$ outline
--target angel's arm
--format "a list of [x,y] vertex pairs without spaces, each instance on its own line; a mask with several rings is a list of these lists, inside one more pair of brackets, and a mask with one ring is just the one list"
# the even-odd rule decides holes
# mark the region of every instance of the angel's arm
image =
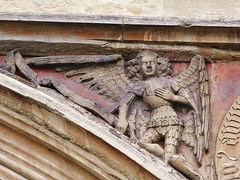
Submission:
[[129,107],[137,96],[141,96],[145,88],[144,83],[140,82],[137,82],[132,89],[126,93],[126,94],[123,98],[118,104],[119,110],[119,119],[117,123],[116,129],[121,132],[124,133],[126,130],[128,125],[127,116],[128,111]]
[[168,101],[180,103],[188,105],[190,105],[187,99],[184,97],[180,95],[176,94],[172,91],[167,89],[163,89],[157,88],[155,91],[155,95],[164,99]]
[[124,133],[126,131],[128,124],[127,118],[127,114],[129,107],[134,99],[135,99],[136,95],[133,93],[127,93],[124,98],[120,101],[119,112],[119,119],[117,123],[116,128],[119,132]]

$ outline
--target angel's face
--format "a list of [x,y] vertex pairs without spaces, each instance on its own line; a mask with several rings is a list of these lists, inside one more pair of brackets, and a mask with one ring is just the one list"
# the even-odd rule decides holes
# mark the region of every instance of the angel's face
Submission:
[[148,55],[150,56],[143,56],[141,59],[141,70],[142,74],[145,79],[151,77],[156,76],[157,72],[157,66],[156,57],[154,56]]

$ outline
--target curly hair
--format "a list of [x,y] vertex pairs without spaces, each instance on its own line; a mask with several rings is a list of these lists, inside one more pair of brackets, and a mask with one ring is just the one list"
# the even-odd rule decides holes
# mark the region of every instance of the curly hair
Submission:
[[134,59],[130,60],[125,64],[127,76],[133,81],[136,81],[143,80],[143,76],[141,70],[141,61],[143,56],[152,56],[156,58],[157,68],[157,77],[162,77],[171,76],[172,72],[171,64],[169,59],[163,56],[161,56],[154,52],[146,50],[139,53]]

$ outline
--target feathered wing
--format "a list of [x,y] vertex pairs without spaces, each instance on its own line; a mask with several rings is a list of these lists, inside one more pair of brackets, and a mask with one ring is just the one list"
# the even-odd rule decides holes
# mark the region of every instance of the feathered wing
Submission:
[[192,110],[190,110],[185,120],[185,127],[182,136],[182,140],[188,145],[192,146],[194,149],[194,153],[197,157],[199,163],[201,163],[202,156],[204,151],[208,150],[209,146],[209,134],[210,112],[209,114],[210,108],[210,98],[208,88],[208,77],[205,64],[204,58],[199,55],[195,55],[192,59],[190,64],[188,68],[178,76],[175,79],[180,88],[179,94],[183,96],[188,100],[192,107]]
[[27,64],[31,66],[39,66],[50,65],[55,66],[57,71],[66,71],[65,76],[71,78],[69,77],[74,77],[78,83],[82,83],[85,87],[90,89],[114,101],[118,101],[120,97],[122,97],[130,86],[134,85],[126,75],[124,69],[124,60],[121,55],[77,55],[75,56],[52,56],[46,57],[32,58],[27,61]]
[[82,83],[86,88],[90,89],[107,98],[112,100],[112,101],[116,102],[123,97],[126,92],[133,84],[130,80],[126,75],[124,71],[124,59],[120,59],[115,62],[110,63],[98,64],[93,65],[84,67],[78,69],[74,69],[70,70],[65,73],[66,76],[69,77],[75,76],[78,83]]
[[25,61],[21,55],[18,51],[13,51],[8,54],[4,63],[0,65],[0,67],[5,65],[10,71],[15,72],[17,67],[21,74],[30,80],[40,85],[48,86],[52,86],[56,89],[61,93],[75,102],[84,107],[90,109],[94,112],[98,114],[106,120],[111,124],[114,124],[116,120],[116,117],[106,110],[101,107],[96,103],[89,99],[80,96],[69,89],[61,83],[49,77],[40,78],[30,67],[43,67],[47,65],[47,67],[51,67],[58,71],[63,71],[68,78],[73,77],[77,82],[81,83],[88,88],[93,90],[100,94],[109,98],[114,101],[118,101],[125,95],[127,91],[133,84],[125,73],[124,66],[124,60],[122,56],[117,54],[113,55],[83,55],[61,56],[55,56],[41,57],[31,58]]

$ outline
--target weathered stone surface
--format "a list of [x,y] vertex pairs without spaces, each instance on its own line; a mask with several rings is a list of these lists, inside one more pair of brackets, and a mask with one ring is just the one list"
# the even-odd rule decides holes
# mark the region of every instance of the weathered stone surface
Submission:
[[[220,127],[222,120],[232,103],[238,96],[240,92],[238,87],[240,83],[239,74],[240,71],[239,68],[240,67],[239,62],[230,62],[226,63],[222,62],[223,63],[217,63],[207,64],[207,68],[209,73],[209,81],[211,88],[211,97],[212,117],[211,142],[215,142],[217,138],[218,130]],[[71,122],[68,122],[68,120],[58,115],[49,113],[49,109],[42,109],[41,106],[26,102],[21,105],[18,104],[16,99],[8,98],[8,103],[15,107],[23,113],[24,112],[29,115],[32,114],[38,117],[36,120],[37,124],[47,123],[49,128],[57,134],[62,138],[79,143],[83,147],[96,151],[100,151],[99,154],[104,154],[103,161],[110,161],[110,164],[115,164],[115,166],[119,167],[123,166],[118,164],[119,159],[123,158],[122,156],[114,162],[107,160],[107,152],[105,148],[100,148],[96,145],[102,142],[89,146],[93,140],[89,140],[89,135],[86,135],[88,132],[82,129],[77,126],[73,126]],[[214,165],[215,150],[216,146],[215,143],[210,143],[209,152],[204,156],[202,165],[200,168],[195,162],[194,155],[191,155],[191,149],[184,146],[180,144],[179,151],[180,152],[185,155],[188,161],[196,167],[201,174],[204,174],[205,179],[210,179],[215,177],[213,163]],[[189,64],[185,62],[176,62],[172,63],[173,67],[174,76],[178,74],[185,69]],[[56,76],[57,73],[53,71],[48,71],[33,69],[42,77],[50,73],[51,75],[59,80],[64,79],[63,74]],[[66,79],[64,83],[69,83],[68,85],[74,89],[80,85],[74,84],[71,85],[70,81]],[[33,96],[39,97],[38,95],[34,95],[34,91],[31,90],[31,93],[27,96],[35,97]],[[61,99],[60,102],[70,103]],[[92,117],[86,114],[83,116],[91,118]],[[117,154],[114,149],[109,151],[113,152]],[[12,89],[15,85],[12,88],[9,84],[8,88]],[[80,112],[85,113],[84,110],[80,110]],[[19,175],[10,175],[16,177]],[[71,107],[77,108],[76,105]],[[5,124],[9,127],[13,126]],[[24,93],[26,89],[24,86]],[[51,94],[50,91],[46,93]],[[63,153],[57,151],[59,154]],[[2,80],[6,80],[3,77]],[[79,88],[77,91],[81,91]],[[5,169],[4,172],[8,172]],[[8,174],[14,174],[9,172]],[[50,107],[50,112],[52,111]],[[90,137],[95,137],[91,135]],[[10,95],[6,97],[10,97]],[[88,96],[86,93],[86,97]],[[38,120],[43,119],[40,121]],[[81,138],[86,137],[88,138]]]
[[240,157],[239,155],[240,145],[239,147],[240,119],[240,98],[238,97],[234,103],[232,105],[229,110],[226,114],[224,119],[223,119],[221,127],[220,127],[217,139],[216,148],[216,158],[215,156],[216,172],[219,180],[220,179],[235,179],[239,178],[239,164],[238,162]]
[[[47,16],[46,20],[33,16],[37,22],[32,22],[30,16],[25,16],[24,22],[20,22],[23,18],[15,17],[16,22],[7,22],[5,17],[0,15],[1,25],[0,54],[4,55],[13,49],[18,49],[25,56],[36,56],[86,54],[123,54],[124,58],[128,60],[136,56],[138,52],[148,49],[164,54],[173,61],[173,68],[174,76],[178,74],[188,66],[188,62],[194,54],[200,54],[206,59],[211,89],[212,125],[209,151],[203,158],[202,167],[198,165],[192,153],[192,149],[181,144],[178,152],[185,155],[187,160],[208,180],[216,178],[214,163],[216,152],[216,142],[218,138],[218,132],[225,115],[231,105],[240,94],[239,63],[240,55],[239,42],[239,21],[235,20],[213,19],[212,21],[181,18],[169,22],[172,18],[167,19],[153,20],[149,25],[149,19],[136,18],[132,19],[121,16],[111,16],[108,20],[96,18],[91,20],[87,18],[82,21],[75,17],[70,16],[69,21],[72,23],[66,23],[67,17],[57,19],[58,16]],[[13,111],[9,110],[11,116],[5,117],[1,109],[1,123],[6,125],[0,126],[3,132],[13,134],[13,139],[19,136],[30,142],[36,142],[36,146],[46,150],[48,148],[52,150],[61,158],[77,166],[81,172],[90,178],[92,175],[103,178],[96,164],[93,169],[89,169],[76,159],[77,155],[72,151],[68,157],[68,150],[61,151],[66,145],[72,147],[71,143],[77,146],[77,150],[87,154],[92,158],[105,163],[108,171],[103,175],[110,176],[115,175],[123,179],[132,175],[140,179],[155,178],[151,174],[157,175],[161,169],[154,169],[150,162],[154,161],[162,165],[160,160],[147,154],[146,159],[137,158],[134,150],[129,150],[129,154],[119,153],[126,151],[117,145],[116,139],[108,140],[109,136],[97,137],[93,135],[104,127],[100,121],[94,121],[94,124],[90,124],[86,131],[85,121],[79,122],[78,114],[82,114],[89,119],[94,119],[90,113],[70,102],[61,96],[61,98],[55,93],[44,88],[36,88],[54,97],[64,104],[68,104],[78,112],[74,121],[67,121],[70,119],[62,116],[66,111],[60,111],[52,107],[45,106],[42,102],[37,102],[31,97],[30,104],[26,98],[19,100],[24,102],[21,107],[16,103],[18,98],[11,100],[12,93],[8,94],[2,86],[0,90],[10,98],[5,100],[19,111],[17,115],[24,113],[30,117],[37,117],[34,122],[31,118],[27,120],[32,123],[31,127],[49,130],[50,138],[44,141],[39,134],[29,135],[33,128],[26,129],[17,127],[18,120],[7,122],[12,116]],[[77,92],[85,93],[86,97],[91,97],[105,107],[111,109],[112,104],[98,97],[94,94],[84,91],[82,87],[64,77],[63,73],[57,74],[51,70],[43,70],[32,69],[41,77],[49,74]],[[50,177],[39,171],[23,171],[19,174],[1,165],[0,170],[6,176],[17,179],[24,179],[22,175],[29,177],[36,175]],[[1,162],[16,169],[11,160],[7,161],[3,157]],[[47,140],[57,137],[62,144],[55,141],[50,145]],[[117,154],[116,159],[109,159],[108,154]],[[96,125],[102,127],[95,131],[91,129]],[[127,140],[122,146],[129,148]],[[35,88],[33,84],[20,80]],[[20,94],[26,90],[24,85]],[[121,135],[110,129],[113,134]],[[223,164],[219,161],[216,168]],[[41,96],[33,92],[36,98]],[[1,72],[14,77],[5,71]],[[163,168],[169,172],[168,166]],[[111,144],[117,147],[112,149]],[[57,143],[60,148],[55,148]],[[98,148],[99,143],[103,148]],[[138,170],[142,174],[137,175]],[[51,100],[47,103],[56,102]],[[217,16],[222,16],[219,12]],[[103,25],[108,21],[108,25]],[[4,59],[0,55],[0,60]],[[136,165],[135,161],[141,165]],[[221,171],[221,167],[216,171]],[[219,174],[219,178],[224,177]],[[109,131],[108,127],[104,130]],[[65,168],[69,166],[64,164]],[[124,163],[129,164],[127,167]],[[123,163],[119,162],[123,159]]]
[[[210,144],[210,150],[208,155],[204,163],[207,166],[212,166],[212,172],[213,173],[209,172],[209,178],[217,178],[214,174],[214,168],[218,173],[218,179],[224,178],[219,173],[222,169],[222,165],[224,165],[224,161],[219,161],[215,164],[215,158],[217,158],[217,153],[223,148],[220,148],[224,146],[220,141],[222,137],[221,133],[224,127],[223,125],[227,126],[226,119],[224,121],[224,117],[227,116],[230,107],[235,101],[240,93],[239,89],[240,82],[239,75],[240,69],[239,62],[233,62],[229,63],[220,63],[212,64],[209,68],[211,74],[210,77],[211,91],[213,92],[211,101],[212,103],[212,124],[211,141],[214,142]],[[229,146],[227,151],[235,151],[234,146]],[[202,171],[206,171],[206,169],[202,169]],[[216,167],[214,167],[214,163],[215,165]]]
[[[2,5],[0,9],[1,12],[33,12],[54,14],[58,13],[67,14],[89,14],[112,15],[148,16],[171,17],[190,17],[203,18],[207,19],[212,18],[220,19],[223,18],[234,19],[240,15],[237,7],[240,5],[239,2],[233,1],[225,1],[227,0],[215,1],[217,0],[209,1],[205,0],[197,2],[190,0],[191,1],[177,0],[169,1],[165,0],[157,1],[158,0],[150,1],[142,0],[138,1],[134,0],[130,1],[123,0],[125,1],[99,0],[95,1],[83,0],[80,2],[76,0],[70,0],[66,1],[60,0],[45,1],[31,0],[19,1],[15,0],[9,1],[2,1],[1,2]],[[29,6],[26,9],[26,3]]]
[[188,18],[180,17],[171,17],[137,16],[113,15],[99,15],[101,14],[93,15],[69,14],[52,14],[32,13],[0,12],[1,15],[0,18],[1,21],[19,21],[42,22],[58,22],[77,23],[94,24],[92,23],[101,24],[107,24],[130,25],[142,25],[165,26],[179,26],[187,28],[194,26],[199,27],[203,26],[208,27],[239,27],[239,19],[223,19],[225,18],[217,19],[196,18],[192,17]]
[[[217,135],[223,118],[231,105],[240,93],[238,86],[239,86],[240,82],[239,76],[240,76],[239,62],[238,61],[234,62],[211,63],[207,64],[207,69],[209,73],[209,79],[211,98],[212,120],[213,118],[210,140],[210,146],[209,151],[203,158],[202,166],[200,168],[196,163],[196,161],[193,155],[191,155],[192,149],[180,144],[179,152],[186,156],[187,161],[191,163],[200,173],[204,175],[205,179],[210,179],[216,177],[216,175],[214,172],[214,161],[216,144],[214,143],[217,139]],[[48,127],[53,128],[57,134],[66,139],[70,137],[74,139],[85,147],[86,145],[91,149],[97,149],[97,144],[95,148],[88,146],[90,140],[80,137],[85,137],[87,132],[84,130],[79,130],[79,128],[71,125],[66,119],[55,115],[48,115],[49,112],[43,109],[39,111],[39,107],[25,103],[22,107],[22,110],[26,110],[31,113],[39,116],[43,119],[49,119],[47,122],[49,123]],[[67,85],[71,89],[78,93],[85,93],[86,97],[91,96],[89,92],[84,92],[82,88],[79,84],[75,83],[68,78],[64,77],[64,73],[57,73],[52,70],[36,69],[32,69],[41,77],[47,76],[47,74]],[[178,75],[188,66],[188,62],[172,62],[173,68],[174,76]],[[99,101],[105,108],[109,108],[113,105],[106,103],[107,100],[99,99],[98,103]],[[93,119],[84,110],[80,110],[81,113],[85,114],[84,116]],[[61,99],[60,101],[67,104],[66,100]],[[98,151],[103,151],[99,154],[104,154],[105,149],[101,150]],[[80,109],[75,106],[70,105],[76,109]],[[16,104],[12,100],[10,104]],[[38,58],[33,58],[33,60],[38,60]],[[48,95],[53,93],[47,92]],[[97,121],[96,121],[95,123],[101,123]],[[104,161],[108,161],[106,158]],[[79,131],[79,133],[75,132]],[[18,106],[15,107],[19,108]]]
[[[26,22],[0,21],[1,28],[0,31],[1,35],[0,40],[0,54],[4,55],[13,49],[17,49],[25,56],[37,56],[60,55],[89,54],[122,54],[125,59],[129,59],[133,58],[141,51],[147,49],[162,53],[173,61],[188,61],[195,54],[200,54],[210,61],[238,61],[240,55],[239,42],[239,27],[224,28],[222,27],[215,27],[214,24],[210,27],[191,27],[187,28],[183,27],[172,26],[168,24],[160,25],[145,26],[140,23],[139,26],[134,25],[116,24],[110,22],[99,24],[95,21],[89,21],[88,25],[83,22],[68,23],[67,20],[60,22],[32,22],[29,18]],[[20,19],[16,21],[22,21]],[[19,28],[14,28],[16,26]]]
[[[28,70],[33,71],[27,64],[31,66],[39,66],[42,68],[37,70],[36,77],[27,76],[27,78],[42,85],[41,79],[51,76],[49,80],[51,86],[66,97],[81,106],[86,108],[99,115],[111,125],[116,125],[103,114],[107,114],[112,116],[116,119],[109,110],[105,110],[102,114],[99,110],[101,110],[101,103],[93,99],[93,102],[89,104],[86,100],[91,98],[90,91],[83,99],[82,90],[78,92],[76,88],[81,85],[70,83],[78,79],[71,77],[76,75],[82,81],[76,81],[80,83],[86,78],[90,84],[92,79],[94,82],[94,86],[100,86],[94,90],[100,91],[105,87],[110,89],[103,91],[106,93],[112,93],[112,96],[106,96],[109,98],[115,96],[119,93],[121,94],[122,90],[127,91],[127,89],[122,89],[124,85],[131,86],[132,88],[133,85],[128,76],[128,72],[125,76],[124,68],[126,66],[130,73],[134,70],[135,66],[131,67],[131,62],[140,62],[139,58],[141,54],[146,54],[147,58],[149,53],[155,57],[159,57],[158,60],[161,64],[158,63],[158,74],[159,78],[168,78],[163,82],[167,83],[170,82],[171,65],[168,59],[162,58],[155,53],[150,51],[143,51],[133,60],[126,62],[125,66],[123,58],[119,55],[113,55],[105,56],[101,55],[63,56],[59,56],[31,58],[24,61],[19,52],[11,51],[8,55],[5,63],[12,62],[21,62],[20,64],[16,64],[17,70],[21,72],[24,75],[28,74]],[[184,135],[186,143],[193,147],[196,154],[198,163],[200,164],[206,148],[208,150],[208,122],[210,122],[209,113],[208,87],[207,82],[207,74],[203,57],[199,55],[193,57],[189,68],[176,78],[171,80],[175,82],[172,86],[180,86],[181,90],[188,87],[193,96],[200,96],[196,99],[190,99],[191,94],[180,95],[176,95],[177,102],[186,104],[191,103],[189,106],[193,106],[198,111],[204,115],[198,121],[203,122],[197,126],[204,127],[205,131],[202,133],[196,129],[197,125],[196,124],[191,128],[188,124],[183,132],[186,132],[190,130],[190,133]],[[190,164],[185,160],[183,156],[180,155],[173,158],[177,161],[170,161],[171,164],[178,169],[181,169],[185,175],[194,179],[199,179],[201,176],[197,174]],[[124,103],[129,103],[125,97],[119,100],[119,120],[117,124],[117,129],[124,134],[128,126],[123,127],[123,129],[119,129],[127,117],[123,117],[122,112]],[[50,120],[46,122],[53,122],[53,125],[48,125],[48,127],[56,128],[56,132],[59,133],[64,130],[64,123],[58,127],[59,122],[53,121],[48,117],[45,118]],[[50,69],[55,67],[59,70],[68,70],[64,74],[56,75],[58,74]],[[180,142],[180,140],[173,146],[176,146],[170,157],[176,154],[177,147]],[[72,78],[63,82],[73,90],[68,89],[66,85],[61,84],[61,80],[66,78],[65,77]],[[131,127],[129,122],[130,132],[137,132],[134,125]],[[154,81],[151,85],[154,87],[159,87],[159,83]],[[195,91],[191,91],[192,86],[195,89],[199,89],[199,94]],[[27,106],[26,108],[33,112],[35,110]],[[115,89],[116,83],[122,86]],[[189,109],[189,115],[195,113]],[[188,117],[188,121],[194,122],[194,120]],[[141,140],[142,137],[138,137],[135,141]],[[134,140],[134,137],[130,135],[130,140]],[[89,68],[85,66],[90,63],[91,63]],[[116,135],[124,140],[123,136]],[[161,92],[158,92],[158,96],[161,96]],[[201,97],[201,105],[198,101]],[[189,84],[188,78],[192,79]],[[182,164],[181,168],[179,165],[180,161]],[[147,130],[141,129],[144,133]],[[166,72],[167,77],[163,76]],[[126,112],[123,114],[127,115],[129,113]],[[166,67],[165,61],[168,62]],[[43,70],[44,67],[49,69]],[[74,65],[74,69],[72,69],[72,65]],[[192,77],[188,77],[190,73]],[[188,135],[190,139],[186,139]],[[172,106],[167,106],[172,109]],[[164,67],[168,69],[161,69]],[[114,97],[118,99],[121,97]],[[166,139],[170,137],[167,135]],[[167,151],[169,154],[170,149]],[[169,158],[165,161],[168,162]],[[94,79],[100,77],[100,79]],[[160,154],[155,155],[162,156]],[[156,144],[159,148],[161,147]],[[111,82],[110,80],[114,78]],[[135,98],[135,96],[130,97]]]

